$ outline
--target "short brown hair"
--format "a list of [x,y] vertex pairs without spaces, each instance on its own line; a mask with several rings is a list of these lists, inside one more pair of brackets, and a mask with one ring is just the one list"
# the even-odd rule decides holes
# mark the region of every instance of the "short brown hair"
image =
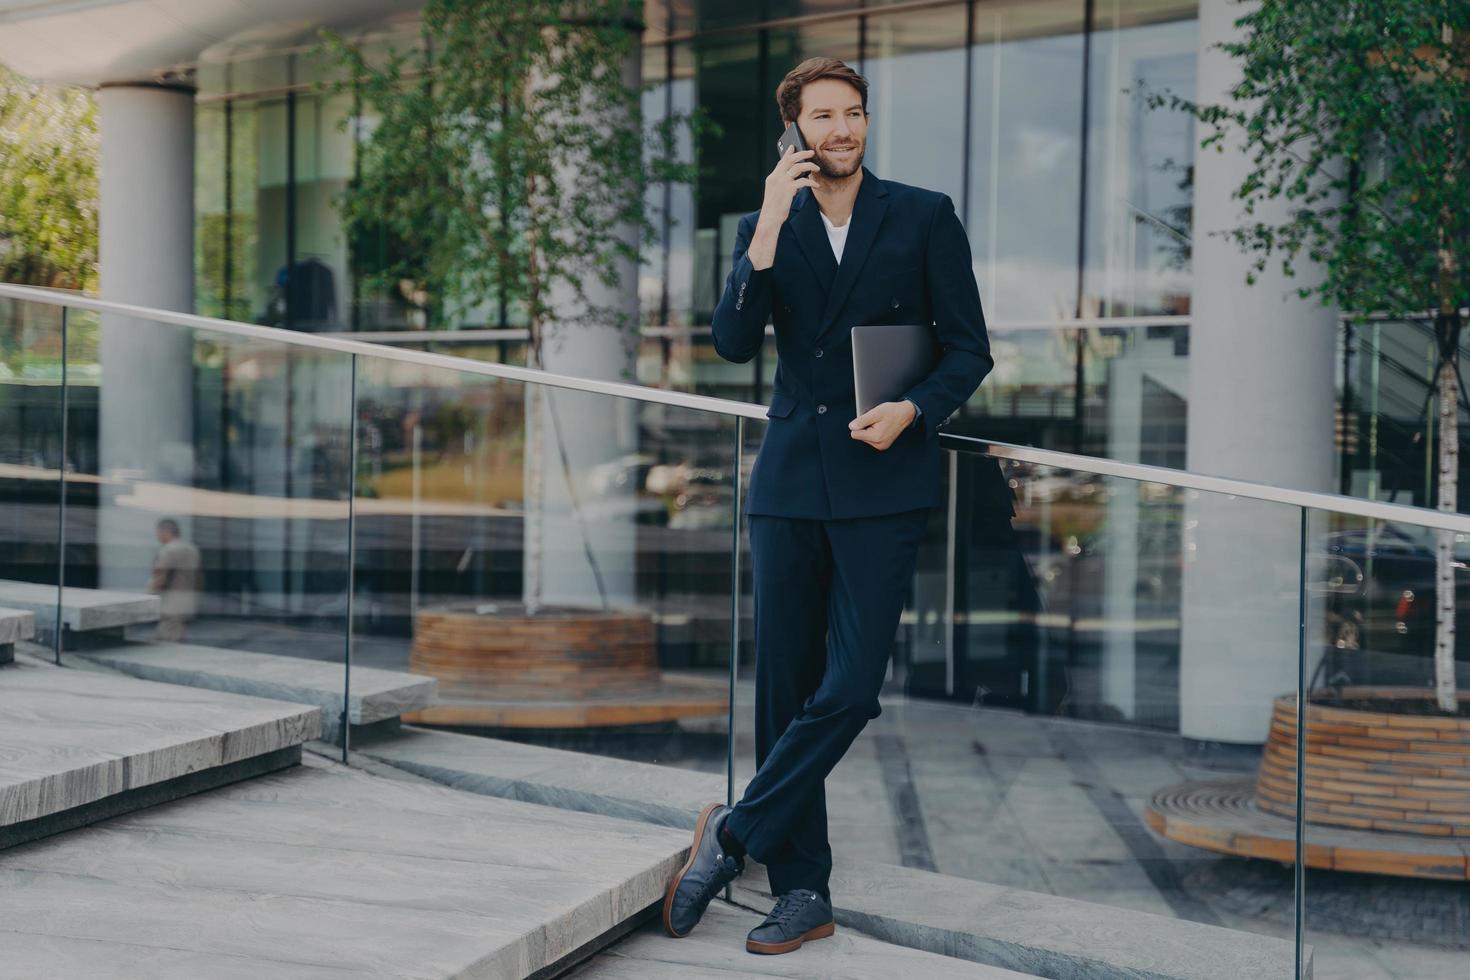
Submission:
[[801,92],[805,86],[818,80],[828,78],[846,82],[855,88],[860,94],[863,111],[867,115],[868,83],[864,77],[841,60],[828,57],[813,57],[804,61],[787,73],[776,89],[776,100],[784,123],[795,121],[799,116],[801,108]]

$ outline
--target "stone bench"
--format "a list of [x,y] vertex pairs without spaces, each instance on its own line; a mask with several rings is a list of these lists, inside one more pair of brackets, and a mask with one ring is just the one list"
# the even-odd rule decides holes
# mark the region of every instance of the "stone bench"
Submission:
[[33,638],[35,631],[35,617],[32,611],[0,607],[0,664],[14,662],[14,643]]
[[[322,710],[322,738],[336,740],[344,711],[344,668],[342,663],[189,644],[188,643],[131,643],[81,654],[88,662],[143,679],[319,706]],[[398,718],[402,713],[433,705],[438,687],[435,679],[408,673],[353,665],[350,675],[351,694],[345,709],[347,723],[356,727]]]
[[[86,637],[102,643],[121,641],[125,627],[135,624],[157,622],[160,617],[160,598],[150,594],[72,587],[65,587],[60,594],[60,623],[69,645],[87,646]],[[58,615],[58,588],[53,585],[0,579],[0,606],[31,611],[35,617],[35,635],[38,642],[54,643]]]

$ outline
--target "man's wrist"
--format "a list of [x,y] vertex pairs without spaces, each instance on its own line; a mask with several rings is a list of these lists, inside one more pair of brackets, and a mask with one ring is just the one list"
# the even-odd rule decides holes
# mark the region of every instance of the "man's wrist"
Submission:
[[915,413],[909,424],[908,428],[916,427],[922,415],[922,410],[912,398],[905,398],[902,400],[906,401],[914,407]]
[[747,257],[751,259],[753,268],[757,271],[763,271],[773,266],[777,240],[779,239],[780,225],[773,227],[758,218],[757,225],[747,249]]

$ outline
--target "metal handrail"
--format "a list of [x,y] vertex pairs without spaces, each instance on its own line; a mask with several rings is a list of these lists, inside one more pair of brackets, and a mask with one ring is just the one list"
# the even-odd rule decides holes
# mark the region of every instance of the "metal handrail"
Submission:
[[[316,331],[316,335],[333,336],[389,344],[440,343],[473,343],[503,341],[524,341],[530,337],[526,328],[469,328],[456,330]],[[987,329],[993,334],[1050,331],[1072,329],[1104,329],[1166,327],[1188,327],[1190,319],[1187,315],[1150,315],[1041,320],[1003,320],[987,321]],[[712,334],[711,324],[685,325],[654,325],[640,326],[639,333],[643,339],[706,337]],[[774,327],[768,323],[765,329],[766,336],[774,336]]]
[[[743,418],[765,419],[767,406],[626,383],[583,378],[516,366],[471,360],[450,355],[398,349],[358,341],[135,306],[34,287],[0,284],[0,297],[149,320],[153,322],[293,346],[409,363],[481,376],[560,387]],[[1251,481],[1024,446],[951,433],[940,433],[941,443],[952,450],[1068,470],[1301,507],[1470,535],[1470,515],[1450,514],[1424,508],[1365,500],[1321,492],[1297,490]]]
[[443,354],[398,349],[360,341],[163,310],[159,310],[68,294],[34,287],[0,284],[0,297],[135,318],[175,326],[267,342],[401,362],[483,376],[609,395],[740,417],[765,419],[766,406],[713,397],[656,389],[640,385],[559,374],[537,369],[480,361]]

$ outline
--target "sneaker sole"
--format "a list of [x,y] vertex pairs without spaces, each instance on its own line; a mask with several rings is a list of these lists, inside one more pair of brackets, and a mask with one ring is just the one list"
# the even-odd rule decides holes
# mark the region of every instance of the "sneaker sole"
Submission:
[[703,809],[697,821],[689,856],[682,868],[677,872],[666,889],[662,912],[662,921],[667,934],[674,938],[682,938],[688,935],[688,931],[681,933],[675,931],[671,923],[671,913],[676,890],[694,862],[699,842],[704,832],[707,822],[721,803],[711,803]]
[[784,954],[800,948],[805,941],[831,937],[835,931],[835,923],[828,923],[812,929],[797,938],[781,943],[765,943],[750,939],[747,940],[747,952],[768,955]]

